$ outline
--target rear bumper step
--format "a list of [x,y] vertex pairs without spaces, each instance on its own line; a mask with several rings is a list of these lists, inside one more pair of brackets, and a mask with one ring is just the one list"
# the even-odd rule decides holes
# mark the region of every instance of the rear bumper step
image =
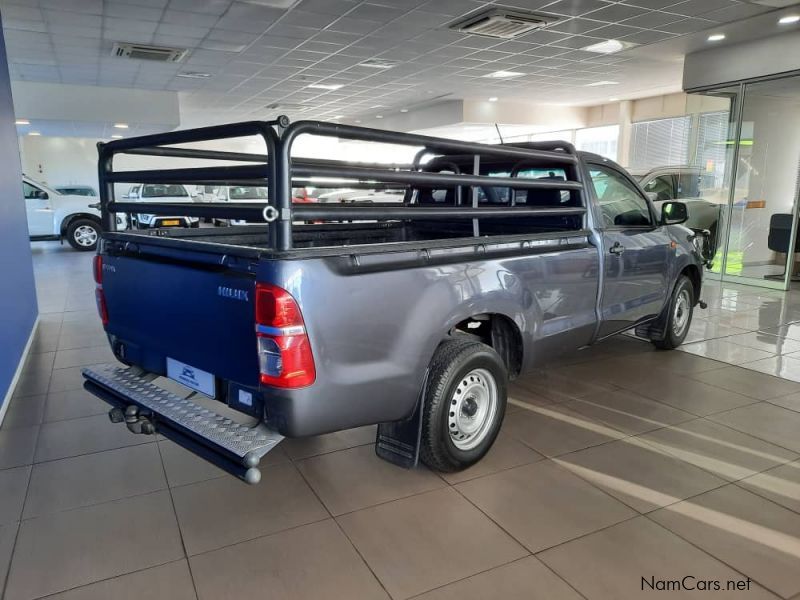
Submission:
[[261,458],[282,440],[283,436],[261,424],[252,427],[238,423],[192,401],[162,389],[128,368],[110,364],[83,369],[86,390],[115,407],[125,410],[132,405],[150,413],[156,431],[203,458],[251,484],[259,483],[261,475],[258,466]]

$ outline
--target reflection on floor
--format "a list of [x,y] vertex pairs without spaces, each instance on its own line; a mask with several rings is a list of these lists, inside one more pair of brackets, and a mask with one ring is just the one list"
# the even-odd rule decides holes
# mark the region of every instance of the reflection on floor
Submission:
[[495,447],[483,461],[466,472],[441,476],[421,468],[407,472],[376,459],[372,449],[374,427],[284,443],[270,456],[261,485],[250,488],[168,442],[131,434],[108,421],[104,405],[81,390],[80,366],[112,360],[95,314],[89,256],[50,244],[35,244],[35,259],[43,323],[0,436],[0,587],[6,599],[189,598],[305,598],[540,599],[628,599],[674,588],[676,579],[689,586],[718,581],[721,592],[670,593],[678,597],[797,598],[800,589],[800,383],[766,374],[793,376],[799,371],[779,367],[800,359],[800,297],[736,286],[708,285],[709,310],[699,314],[684,352],[656,352],[650,344],[626,336],[572,355],[513,384],[507,418]]

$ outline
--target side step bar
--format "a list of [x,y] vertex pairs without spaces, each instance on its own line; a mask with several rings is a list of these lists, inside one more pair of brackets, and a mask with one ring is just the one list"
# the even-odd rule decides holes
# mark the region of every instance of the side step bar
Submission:
[[258,466],[261,458],[272,449],[283,439],[282,435],[260,423],[253,427],[238,423],[192,401],[162,389],[134,371],[125,367],[109,364],[82,369],[85,389],[114,407],[112,415],[132,416],[134,420],[141,417],[136,415],[147,415],[144,420],[153,424],[154,430],[203,458],[250,484],[257,484],[262,477]]

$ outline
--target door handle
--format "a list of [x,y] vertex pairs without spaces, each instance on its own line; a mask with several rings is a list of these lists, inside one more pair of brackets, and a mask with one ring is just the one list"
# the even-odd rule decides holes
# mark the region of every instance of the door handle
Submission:
[[615,242],[609,249],[610,254],[620,255],[625,251],[625,247],[618,242]]

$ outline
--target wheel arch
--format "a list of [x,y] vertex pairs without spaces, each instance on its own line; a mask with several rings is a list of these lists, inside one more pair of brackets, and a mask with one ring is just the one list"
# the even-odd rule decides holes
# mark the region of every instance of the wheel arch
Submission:
[[499,354],[506,366],[510,379],[516,378],[522,370],[524,351],[522,334],[519,325],[510,317],[501,313],[484,312],[472,315],[461,320],[452,327],[442,341],[459,336],[468,336],[481,342],[491,347]]
[[65,236],[70,225],[74,221],[78,219],[87,219],[97,223],[98,227],[101,225],[101,219],[97,215],[90,213],[70,213],[69,215],[65,216],[60,225],[60,235]]

